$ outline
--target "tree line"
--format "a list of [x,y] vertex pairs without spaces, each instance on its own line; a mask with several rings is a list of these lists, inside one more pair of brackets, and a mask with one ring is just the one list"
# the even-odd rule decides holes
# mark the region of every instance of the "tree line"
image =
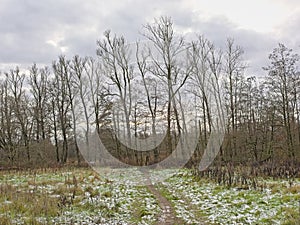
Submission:
[[221,99],[226,117],[226,134],[217,159],[221,162],[248,163],[259,163],[267,160],[300,162],[300,72],[297,67],[299,56],[283,44],[277,45],[269,55],[269,64],[261,69],[268,73],[264,77],[246,74],[247,65],[243,58],[244,50],[231,39],[227,39],[225,49],[221,50],[202,35],[198,35],[192,40],[187,40],[175,32],[172,20],[167,17],[161,17],[143,27],[143,38],[147,41],[128,42],[124,36],[113,35],[109,30],[105,32],[102,39],[97,41],[97,58],[77,56],[69,59],[65,56],[59,56],[50,67],[40,67],[34,64],[24,73],[18,67],[1,73],[0,88],[0,160],[2,165],[10,165],[26,163],[66,163],[70,161],[83,161],[79,148],[79,141],[85,140],[88,146],[92,132],[100,135],[108,131],[114,131],[112,138],[108,140],[120,150],[116,140],[120,138],[126,139],[128,146],[137,146],[136,139],[145,139],[149,136],[164,133],[166,137],[164,148],[154,150],[154,158],[164,153],[159,151],[172,151],[182,134],[195,130],[199,135],[199,144],[194,156],[196,161],[200,159],[217,120],[215,97]]

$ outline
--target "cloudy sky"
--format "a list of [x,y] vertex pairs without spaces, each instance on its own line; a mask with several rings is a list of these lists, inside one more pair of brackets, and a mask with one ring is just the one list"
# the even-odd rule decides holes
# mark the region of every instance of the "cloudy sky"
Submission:
[[261,67],[266,65],[268,55],[279,42],[284,43],[288,48],[293,48],[295,52],[300,53],[300,0],[249,0],[245,1],[237,0],[117,0],[44,0],[39,1],[33,0],[0,0],[0,70],[6,70],[17,65],[25,68],[34,63],[50,65],[61,53],[70,57],[75,54],[95,56],[96,41],[102,38],[103,32],[108,29],[115,33],[124,35],[130,41],[135,41],[143,38],[140,34],[143,24],[150,22],[156,17],[163,16],[170,16],[173,20],[177,32],[188,36],[192,33],[202,34],[215,43],[216,46],[223,47],[228,36],[234,38],[237,44],[241,45],[245,51],[244,59],[249,61],[248,73],[263,73]]

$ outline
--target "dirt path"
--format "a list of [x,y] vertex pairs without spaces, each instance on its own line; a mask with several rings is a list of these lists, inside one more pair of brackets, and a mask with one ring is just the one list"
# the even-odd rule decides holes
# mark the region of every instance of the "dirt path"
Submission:
[[152,183],[148,173],[144,171],[143,172],[144,174],[147,179],[147,186],[150,192],[154,195],[158,202],[159,206],[162,210],[162,212],[157,219],[157,221],[155,225],[181,225],[185,223],[179,218],[176,218],[175,212],[173,207],[166,197],[163,196],[160,192]]
[[147,186],[148,188],[155,197],[157,200],[159,205],[162,210],[162,212],[158,219],[157,223],[155,224],[159,225],[161,224],[168,225],[183,224],[181,220],[177,218],[176,218],[174,210],[170,202],[151,184]]
[[[146,171],[142,171],[147,179],[146,184],[150,192],[154,195],[158,202],[159,206],[162,210],[161,214],[157,216],[157,221],[154,225],[182,225],[187,224],[180,218],[176,217],[176,213],[171,203],[161,192],[157,187],[152,184],[151,179],[148,172]],[[198,225],[206,225],[206,223],[200,220]]]

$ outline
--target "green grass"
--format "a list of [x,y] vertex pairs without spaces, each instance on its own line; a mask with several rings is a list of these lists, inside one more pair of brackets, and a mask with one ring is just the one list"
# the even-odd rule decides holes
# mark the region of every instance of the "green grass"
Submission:
[[[122,224],[126,223],[133,224],[154,224],[161,211],[156,200],[147,187],[143,186],[137,186],[109,180],[109,176],[105,178],[88,168],[65,168],[61,169],[55,169],[24,171],[0,171],[0,225],[21,224],[71,224],[84,222],[88,224]],[[290,187],[288,180],[277,180],[258,178],[259,182],[264,183],[264,190],[248,190],[226,187],[205,179],[193,176],[189,170],[181,170],[178,174],[161,183],[156,186],[171,203],[178,217],[182,218],[186,224],[198,224],[204,220],[208,224],[230,224],[234,222],[238,224],[299,224],[300,218],[299,206],[300,196],[300,180],[295,180]],[[107,174],[110,175],[110,170],[106,169]],[[165,174],[169,171],[160,171]],[[127,174],[122,174],[126,179]]]
[[203,180],[199,177],[195,179],[188,170],[182,170],[180,174],[165,181],[160,188],[165,195],[176,207],[177,215],[182,216],[187,224],[192,224],[197,222],[197,218],[201,217],[205,219],[207,223],[226,224],[230,224],[234,223],[241,224],[295,224],[295,220],[299,224],[299,208],[300,192],[298,191],[300,181],[296,180],[293,186],[289,187],[287,180],[270,181],[266,180],[266,188],[263,190],[250,190],[238,189],[234,187],[230,188],[226,186],[220,185],[208,180]]
[[[141,223],[151,224],[160,210],[158,206],[146,187],[125,186],[102,177],[92,170],[83,168],[77,169],[67,169],[57,170],[57,169],[42,171],[7,172],[3,171],[0,172],[0,225],[13,224],[58,224],[65,223],[69,224],[85,222],[89,224],[110,223],[132,221],[136,224]],[[146,204],[154,206],[150,210]]]

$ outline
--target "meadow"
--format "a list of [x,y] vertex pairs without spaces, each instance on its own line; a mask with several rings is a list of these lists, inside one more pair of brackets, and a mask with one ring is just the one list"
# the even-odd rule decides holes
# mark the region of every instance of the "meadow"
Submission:
[[[88,168],[51,168],[45,169],[0,171],[0,224],[91,224],[158,224],[164,213],[160,197],[167,199],[173,212],[175,224],[299,224],[300,218],[300,179],[295,179],[292,184],[287,180],[282,179],[258,178],[261,185],[255,189],[250,188],[230,187],[196,176],[189,169],[180,169],[176,174],[162,182],[153,184],[153,187],[157,190],[156,194],[148,185],[136,186],[128,178],[128,182],[119,182],[114,177],[115,170],[106,168],[106,177]],[[135,176],[134,174],[143,172],[133,169],[123,170],[123,178]],[[175,171],[161,170],[166,175]]]

